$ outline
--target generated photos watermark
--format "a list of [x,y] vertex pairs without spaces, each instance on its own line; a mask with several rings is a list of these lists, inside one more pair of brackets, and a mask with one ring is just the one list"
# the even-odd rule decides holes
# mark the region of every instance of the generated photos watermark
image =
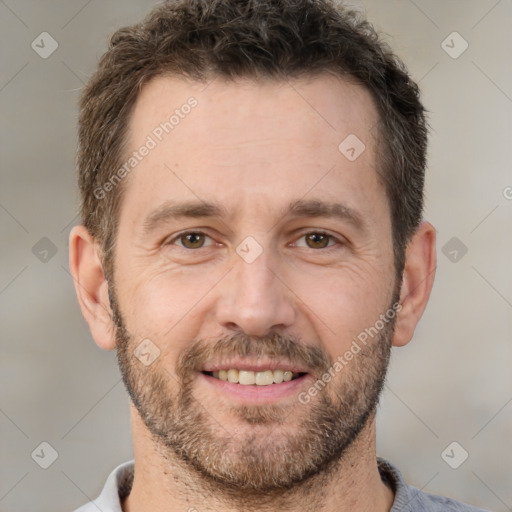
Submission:
[[366,346],[390,321],[394,319],[397,313],[401,311],[402,305],[397,302],[392,305],[385,313],[382,313],[372,326],[361,331],[352,342],[350,348],[337,358],[333,365],[306,391],[299,393],[298,399],[301,404],[308,404],[312,397],[316,396],[335,376],[338,373],[361,351],[361,345]]
[[94,189],[93,193],[96,199],[102,199],[106,197],[107,193],[113,190],[119,183],[123,179],[163,140],[165,136],[175,129],[181,122],[198,104],[197,98],[189,97],[187,102],[181,105],[180,108],[175,109],[173,114],[167,120],[162,122],[152,130],[151,134],[147,135],[144,143],[135,151],[133,151],[131,155],[117,171],[101,186]]

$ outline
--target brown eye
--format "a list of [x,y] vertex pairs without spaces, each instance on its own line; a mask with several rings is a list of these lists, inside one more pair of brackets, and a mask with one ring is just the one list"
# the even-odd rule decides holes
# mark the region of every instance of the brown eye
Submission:
[[321,249],[327,247],[331,238],[331,236],[324,233],[317,233],[313,232],[305,235],[306,243],[308,247],[315,249]]
[[179,236],[177,240],[180,241],[182,246],[189,249],[195,249],[203,247],[205,240],[206,236],[202,233],[197,232],[188,232],[190,233],[185,233]]

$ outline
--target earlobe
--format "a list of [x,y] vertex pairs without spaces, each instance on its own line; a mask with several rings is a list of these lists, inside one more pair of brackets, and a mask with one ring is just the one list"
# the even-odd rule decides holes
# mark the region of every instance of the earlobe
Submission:
[[411,340],[415,329],[426,307],[433,285],[436,266],[436,230],[429,222],[424,221],[419,226],[408,245],[406,251],[406,258],[400,295],[401,308],[397,320],[393,337],[393,346],[403,346]]
[[106,350],[111,350],[115,348],[114,324],[112,320],[112,311],[110,307],[108,292],[108,284],[105,278],[101,261],[98,252],[97,242],[83,225],[78,225],[71,230],[69,241],[69,264],[74,283],[77,296],[82,313],[89,326],[92,335],[97,345]]

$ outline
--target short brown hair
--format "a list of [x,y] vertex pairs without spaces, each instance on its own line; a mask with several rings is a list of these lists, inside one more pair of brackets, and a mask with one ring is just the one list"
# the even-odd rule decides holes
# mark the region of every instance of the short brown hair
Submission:
[[420,101],[418,87],[410,78],[405,67],[360,14],[329,0],[169,0],[160,4],[140,23],[120,29],[112,36],[109,47],[84,90],[80,101],[78,167],[82,222],[101,245],[106,278],[113,277],[113,259],[123,187],[123,182],[112,189],[106,201],[95,193],[122,165],[128,125],[135,101],[143,85],[156,76],[167,74],[182,76],[205,82],[216,76],[228,78],[271,78],[279,80],[328,72],[347,78],[364,87],[371,93],[379,113],[377,172],[385,188],[391,211],[395,268],[399,278],[403,271],[406,245],[422,219],[427,133],[424,109]]

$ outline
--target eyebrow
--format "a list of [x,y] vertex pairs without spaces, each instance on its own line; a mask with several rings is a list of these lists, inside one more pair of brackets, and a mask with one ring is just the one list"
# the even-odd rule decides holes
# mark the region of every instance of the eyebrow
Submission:
[[226,217],[226,210],[218,203],[199,201],[175,202],[166,201],[147,216],[144,220],[142,230],[144,235],[149,235],[161,225],[171,220],[175,220],[185,218],[201,218]]
[[[227,218],[227,212],[221,204],[216,202],[196,201],[176,202],[166,201],[149,214],[143,222],[142,231],[144,235],[149,235],[161,226],[172,220],[187,218]],[[291,203],[281,211],[280,218],[291,216],[302,218],[318,217],[333,218],[349,223],[361,231],[365,231],[367,225],[360,213],[342,203],[325,201],[315,199],[307,200],[301,199]]]
[[366,225],[362,215],[354,209],[340,202],[335,202],[323,201],[314,199],[310,200],[301,200],[290,203],[284,214],[290,214],[299,217],[317,217],[334,218],[351,224],[360,231],[365,231]]

